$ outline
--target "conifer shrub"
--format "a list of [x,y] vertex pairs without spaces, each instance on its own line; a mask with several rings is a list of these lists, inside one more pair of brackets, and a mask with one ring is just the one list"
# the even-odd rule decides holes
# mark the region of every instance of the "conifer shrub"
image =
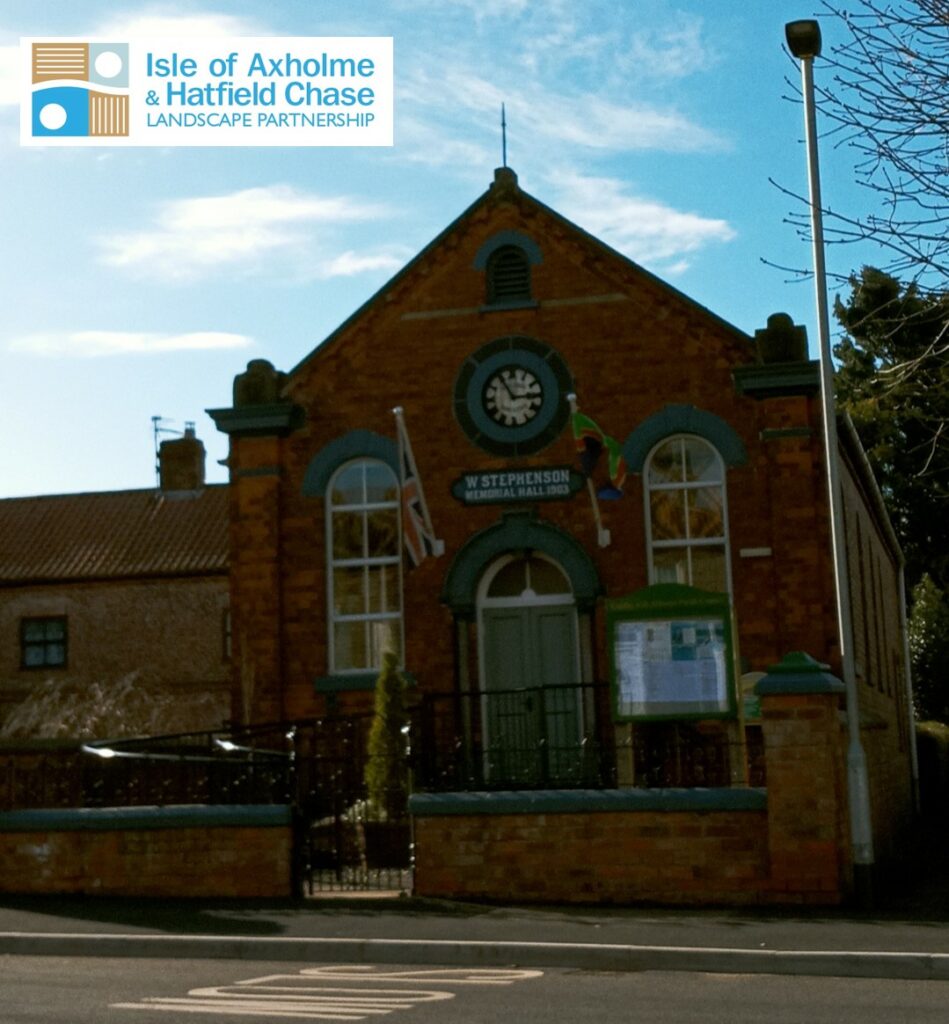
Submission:
[[369,804],[375,814],[388,819],[400,818],[405,815],[408,792],[407,767],[407,730],[408,719],[405,703],[405,681],[398,668],[398,660],[395,653],[387,650],[383,655],[383,665],[375,687],[374,715],[370,730],[368,745],[368,758],[364,776]]

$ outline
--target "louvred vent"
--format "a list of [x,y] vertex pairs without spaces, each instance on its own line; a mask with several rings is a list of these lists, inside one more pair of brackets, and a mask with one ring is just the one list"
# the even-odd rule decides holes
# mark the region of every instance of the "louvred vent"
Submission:
[[517,246],[504,246],[492,254],[487,267],[488,289],[488,304],[499,304],[520,300],[527,300],[531,299],[530,282],[530,266],[526,253]]

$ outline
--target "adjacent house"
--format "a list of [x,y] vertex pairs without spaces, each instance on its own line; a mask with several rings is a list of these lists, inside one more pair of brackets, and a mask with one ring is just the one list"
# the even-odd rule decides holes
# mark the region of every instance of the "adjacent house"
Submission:
[[160,451],[160,485],[151,489],[0,499],[0,729],[7,738],[30,739],[55,736],[76,738],[218,727],[229,712],[229,655],[227,486],[205,486],[204,447],[190,428],[184,437],[162,443]]

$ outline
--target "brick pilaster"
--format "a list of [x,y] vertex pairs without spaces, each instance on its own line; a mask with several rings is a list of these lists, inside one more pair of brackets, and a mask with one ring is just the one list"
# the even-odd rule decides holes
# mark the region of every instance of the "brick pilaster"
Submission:
[[840,715],[844,685],[808,655],[797,652],[788,656],[756,685],[761,701],[768,793],[768,837],[772,885],[776,898],[793,902],[838,903],[850,888],[845,770],[845,744]]
[[287,378],[265,360],[251,360],[246,371],[235,378],[233,408],[208,410],[218,428],[230,437],[230,586],[232,617],[232,717],[239,722],[269,721],[286,718],[282,626],[283,556],[281,489],[284,459],[281,441],[302,423],[303,412],[282,393]]

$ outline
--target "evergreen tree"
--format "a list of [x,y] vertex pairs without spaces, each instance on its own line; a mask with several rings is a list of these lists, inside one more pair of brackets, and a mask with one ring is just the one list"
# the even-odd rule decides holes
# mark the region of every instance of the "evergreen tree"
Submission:
[[847,302],[837,301],[836,314],[846,333],[834,350],[840,365],[836,377],[837,406],[851,415],[879,483],[906,558],[907,587],[912,588],[927,572],[942,592],[949,586],[949,336],[949,295],[922,296],[913,284],[905,287],[888,274],[867,266],[850,280],[851,292]]
[[927,574],[913,590],[913,609],[909,624],[909,638],[914,690],[914,700],[917,716],[920,720],[937,720],[949,723],[949,600]]
[[909,631],[916,716],[949,722],[949,511],[949,345],[947,341],[949,295],[923,296],[914,285],[904,286],[887,273],[866,266],[851,279],[851,293],[846,303],[837,300],[836,314],[846,333],[834,350],[840,365],[835,378],[838,406],[851,415],[879,483],[906,560],[906,584],[912,598]]
[[376,683],[374,713],[368,741],[368,760],[365,771],[365,780],[369,804],[376,813],[398,818],[404,815],[407,797],[406,737],[404,730],[408,722],[404,698],[405,682],[398,668],[397,656],[391,650],[383,653],[383,667]]

